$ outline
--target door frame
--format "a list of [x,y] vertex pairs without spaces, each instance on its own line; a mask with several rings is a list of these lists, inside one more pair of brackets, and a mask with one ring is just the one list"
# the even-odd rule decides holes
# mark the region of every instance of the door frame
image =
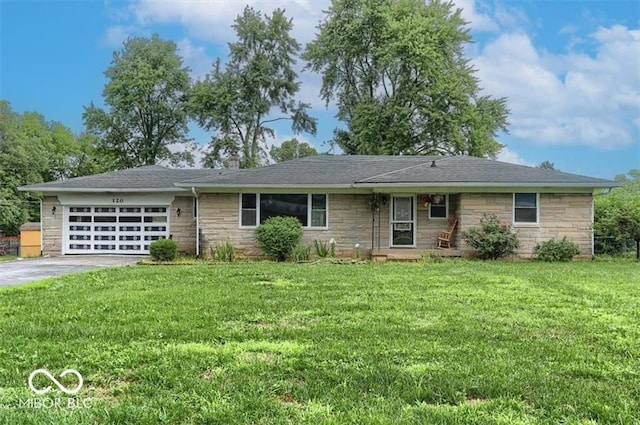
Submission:
[[[417,209],[416,194],[391,194],[390,197],[389,208],[390,206],[389,215],[389,247],[398,248],[417,248],[417,243],[416,239],[417,235]],[[396,222],[393,218],[394,216],[394,210],[395,198],[410,198],[412,202],[412,220],[408,223],[412,223],[412,240],[414,242],[410,245],[393,245],[393,227]],[[400,221],[406,223],[408,221]]]

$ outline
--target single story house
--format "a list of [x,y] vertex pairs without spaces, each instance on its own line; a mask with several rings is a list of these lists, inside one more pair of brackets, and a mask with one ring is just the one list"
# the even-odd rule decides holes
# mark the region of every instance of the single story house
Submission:
[[230,240],[241,255],[260,256],[255,239],[255,227],[268,218],[277,215],[296,216],[304,227],[304,242],[335,240],[339,255],[354,255],[356,243],[361,254],[390,255],[401,251],[418,253],[435,248],[437,237],[454,217],[458,223],[453,241],[453,251],[464,255],[472,251],[460,238],[461,232],[478,225],[483,214],[496,214],[500,220],[512,225],[521,242],[518,254],[523,257],[531,257],[535,244],[549,239],[566,237],[577,244],[583,258],[593,256],[593,194],[595,190],[617,186],[612,181],[467,156],[338,156],[320,155],[252,169],[171,169],[160,166],[149,166],[20,187],[22,191],[42,192],[42,253],[53,255],[86,254],[147,254],[152,241],[162,238],[173,238],[183,252],[207,256],[217,244]]

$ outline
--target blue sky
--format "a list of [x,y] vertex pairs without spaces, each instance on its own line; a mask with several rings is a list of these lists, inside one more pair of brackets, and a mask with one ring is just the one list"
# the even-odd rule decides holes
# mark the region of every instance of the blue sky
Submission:
[[[562,171],[608,178],[640,166],[640,1],[551,1],[537,0],[505,1],[455,0],[456,5],[462,9],[476,42],[466,49],[486,94],[506,97],[510,111],[510,134],[500,135],[500,141],[507,146],[498,159],[532,166],[549,159]],[[294,35],[303,45],[314,37],[314,29],[330,0],[271,0],[267,1],[197,0],[182,1],[160,0],[103,1],[93,0],[0,0],[0,99],[9,101],[16,112],[37,111],[50,120],[59,121],[75,132],[82,132],[82,109],[92,101],[101,106],[101,92],[106,82],[103,72],[109,65],[113,51],[119,50],[127,36],[149,36],[155,33],[176,43],[194,78],[200,78],[209,71],[215,58],[226,54],[226,43],[233,39],[231,24],[246,3],[266,12],[281,6],[294,21]],[[300,137],[324,151],[337,123],[331,105],[327,109],[319,98],[320,76],[301,72],[302,88],[299,98],[313,105],[312,113],[320,122],[317,136],[305,134]],[[276,138],[270,143],[280,143],[293,135],[285,126],[276,128]],[[192,136],[204,146],[211,135],[194,129]]]

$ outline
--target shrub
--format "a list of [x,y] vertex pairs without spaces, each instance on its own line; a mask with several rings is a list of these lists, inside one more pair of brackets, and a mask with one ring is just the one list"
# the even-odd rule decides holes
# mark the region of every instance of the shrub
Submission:
[[534,258],[539,261],[554,262],[566,262],[571,261],[574,256],[580,253],[578,246],[573,242],[568,240],[565,235],[561,240],[552,239],[538,244],[534,247]]
[[484,214],[479,227],[471,228],[462,233],[463,240],[474,249],[477,255],[481,258],[494,260],[505,256],[514,254],[519,245],[519,241],[517,237],[511,230],[511,226],[504,222],[500,222],[495,215],[490,215]]
[[161,239],[151,243],[149,247],[151,258],[155,261],[175,261],[177,254],[177,244],[174,240],[170,239]]
[[311,254],[311,250],[312,250],[311,246],[298,244],[294,247],[292,251],[291,258],[294,262],[305,262],[310,260]]
[[235,250],[234,245],[229,241],[227,241],[217,245],[212,251],[212,257],[221,262],[235,262]]
[[296,217],[271,217],[259,226],[256,231],[258,245],[267,255],[279,261],[284,261],[290,254],[295,246],[300,242],[303,232],[301,223]]

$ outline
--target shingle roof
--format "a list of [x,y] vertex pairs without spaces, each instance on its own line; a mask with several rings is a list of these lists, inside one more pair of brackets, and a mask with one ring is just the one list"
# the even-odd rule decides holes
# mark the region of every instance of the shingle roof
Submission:
[[466,156],[336,156],[320,155],[259,168],[243,170],[233,173],[203,176],[195,179],[179,183],[180,186],[213,187],[328,186],[358,187],[379,186],[406,186],[430,184],[474,186],[491,185],[542,185],[576,187],[609,187],[617,185],[611,181],[555,171]]
[[178,191],[186,189],[175,187],[176,182],[212,175],[219,173],[226,172],[226,170],[200,169],[172,169],[156,165],[135,168],[80,177],[19,187],[20,190],[39,191],[102,191],[112,189],[124,191]]
[[345,188],[435,186],[467,187],[504,186],[607,188],[617,186],[613,181],[467,156],[341,156],[319,155],[253,169],[235,170],[195,169],[171,169],[160,166],[149,166],[21,187],[21,190],[49,192],[62,191],[84,191],[97,192],[111,189],[136,192],[151,191],[173,191],[188,190],[193,187],[214,189],[218,188],[269,187],[275,188],[292,187],[337,187]]

